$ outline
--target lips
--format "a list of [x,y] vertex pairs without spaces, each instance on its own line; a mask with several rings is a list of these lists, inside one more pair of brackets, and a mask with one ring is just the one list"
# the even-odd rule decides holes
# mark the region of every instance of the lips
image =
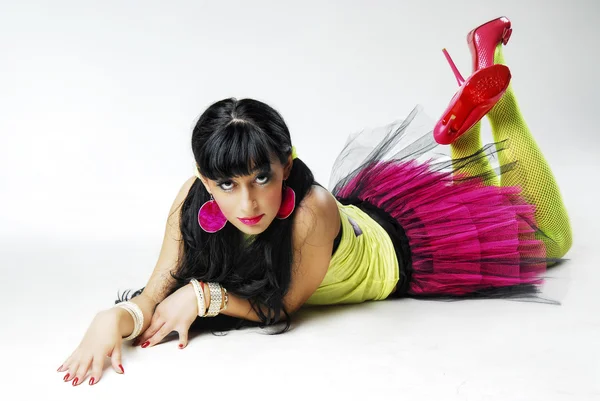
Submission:
[[258,224],[258,222],[263,218],[264,214],[254,217],[246,218],[238,218],[241,222],[247,225],[253,225]]

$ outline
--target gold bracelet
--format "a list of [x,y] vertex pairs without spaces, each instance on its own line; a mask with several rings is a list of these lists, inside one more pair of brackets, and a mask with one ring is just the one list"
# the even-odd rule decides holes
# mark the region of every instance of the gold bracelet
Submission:
[[222,289],[223,297],[222,295],[223,301],[223,308],[218,312],[221,312],[227,309],[229,297],[228,298],[228,293],[226,288],[222,287]]

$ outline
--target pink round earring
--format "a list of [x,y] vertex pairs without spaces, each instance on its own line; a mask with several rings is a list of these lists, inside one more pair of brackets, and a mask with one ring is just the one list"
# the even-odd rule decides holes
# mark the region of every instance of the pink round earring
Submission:
[[218,205],[211,194],[211,200],[204,203],[199,210],[198,215],[198,222],[201,228],[206,232],[210,233],[214,233],[222,229],[226,225],[227,221],[226,217],[223,214]]
[[292,188],[286,185],[284,180],[283,195],[281,205],[279,210],[276,216],[279,219],[286,219],[291,215],[295,208],[295,193]]

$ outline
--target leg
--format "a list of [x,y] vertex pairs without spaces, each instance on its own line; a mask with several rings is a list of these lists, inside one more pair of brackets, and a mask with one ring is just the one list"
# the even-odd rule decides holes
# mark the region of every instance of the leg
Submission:
[[[500,151],[498,155],[501,165],[506,165],[516,161],[517,166],[513,169],[502,173],[500,179],[501,186],[510,186],[517,185],[521,186],[523,197],[530,203],[536,206],[535,218],[540,229],[548,238],[541,236],[537,239],[542,240],[546,246],[547,257],[556,258],[563,257],[572,245],[572,234],[568,215],[557,184],[549,165],[535,142],[519,109],[511,83],[506,92],[500,100],[487,115],[490,121],[495,142],[505,141],[506,150]],[[495,48],[494,63],[505,64],[502,52],[502,43]]]
[[454,142],[450,145],[452,159],[458,162],[463,158],[469,157],[471,161],[464,166],[458,168],[457,172],[472,176],[482,176],[486,185],[499,185],[499,181],[492,169],[488,158],[485,152],[480,153],[475,159],[471,156],[482,149],[482,144],[480,134],[481,122],[479,122],[462,135]]

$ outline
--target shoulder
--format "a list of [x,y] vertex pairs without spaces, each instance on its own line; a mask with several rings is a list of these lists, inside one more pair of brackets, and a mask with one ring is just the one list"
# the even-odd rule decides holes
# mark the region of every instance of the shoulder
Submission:
[[170,214],[171,215],[178,211],[187,197],[192,186],[198,177],[192,176],[183,183],[179,189],[176,195],[171,207]]
[[307,241],[314,244],[312,245],[332,243],[340,229],[340,219],[338,206],[336,200],[332,194],[324,188],[317,185],[313,185],[310,191],[301,202],[296,213],[294,224],[294,242],[299,241]]
[[189,193],[190,190],[193,185],[198,178],[196,176],[192,176],[183,183],[178,192],[177,197],[181,202],[183,202]]
[[179,194],[181,197],[182,195],[184,199],[185,198],[189,192],[191,188],[198,178],[196,176],[192,176],[184,182],[180,189]]

